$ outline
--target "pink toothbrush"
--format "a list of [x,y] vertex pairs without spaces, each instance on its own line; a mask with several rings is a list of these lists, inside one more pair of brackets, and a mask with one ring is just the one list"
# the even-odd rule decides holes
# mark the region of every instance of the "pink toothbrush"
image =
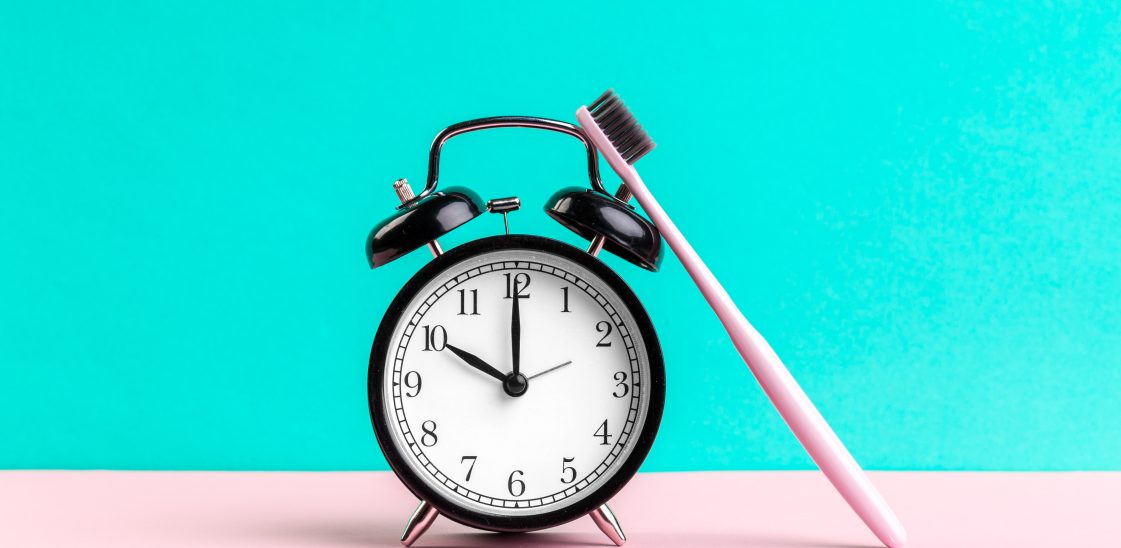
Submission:
[[[644,209],[682,263],[726,329],[738,351],[768,397],[811,457],[846,501],[880,540],[890,548],[900,548],[906,543],[907,535],[900,521],[767,342],[746,319],[725,290],[655,199],[631,164],[653,149],[655,145],[614,92],[610,89],[588,107],[582,106],[576,112],[577,120],[593,143]],[[627,191],[621,190],[619,196],[626,198]]]

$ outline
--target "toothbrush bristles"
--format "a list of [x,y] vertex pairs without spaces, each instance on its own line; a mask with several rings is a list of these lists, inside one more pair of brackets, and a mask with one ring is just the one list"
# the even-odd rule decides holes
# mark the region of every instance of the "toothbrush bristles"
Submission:
[[613,89],[610,89],[605,92],[598,98],[589,106],[589,110],[593,110],[599,106],[605,101],[614,95]]
[[588,109],[594,120],[599,127],[607,136],[618,152],[628,164],[632,164],[651,151],[656,145],[638,123],[627,107],[610,88],[592,103]]

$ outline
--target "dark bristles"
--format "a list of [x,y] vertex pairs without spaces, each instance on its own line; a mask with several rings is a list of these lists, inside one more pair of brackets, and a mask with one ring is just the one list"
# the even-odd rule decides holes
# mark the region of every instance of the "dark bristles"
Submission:
[[589,106],[589,110],[595,109],[603,102],[609,98],[614,96],[614,92],[613,89],[610,89],[605,92],[598,98]]
[[629,164],[633,164],[656,146],[639,124],[626,106],[613,91],[609,89],[592,103],[588,108],[595,122],[606,135],[619,153]]

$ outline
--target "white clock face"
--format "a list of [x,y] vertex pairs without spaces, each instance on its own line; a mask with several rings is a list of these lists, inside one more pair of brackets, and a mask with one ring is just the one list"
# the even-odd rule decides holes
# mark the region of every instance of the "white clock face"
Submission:
[[[450,266],[419,290],[401,314],[386,350],[381,402],[392,442],[413,474],[454,504],[482,514],[516,516],[546,513],[575,503],[602,487],[626,462],[645,423],[650,405],[650,367],[646,343],[632,312],[610,286],[587,269],[569,259],[542,251],[504,249],[481,253]],[[517,378],[513,375],[515,347],[519,353]]]

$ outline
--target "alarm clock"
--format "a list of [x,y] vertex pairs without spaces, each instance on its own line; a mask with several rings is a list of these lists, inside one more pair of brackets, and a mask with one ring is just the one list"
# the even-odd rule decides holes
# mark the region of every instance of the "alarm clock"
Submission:
[[[474,528],[500,532],[526,532],[555,526],[588,515],[616,545],[627,540],[607,502],[635,475],[656,437],[664,405],[666,376],[656,331],[643,305],[621,277],[596,257],[603,249],[647,270],[656,271],[663,254],[659,230],[630,206],[626,186],[609,195],[599,178],[597,151],[579,126],[545,118],[504,116],[462,122],[442,130],[431,144],[426,187],[416,196],[404,178],[393,184],[401,204],[395,213],[372,229],[365,245],[370,266],[375,269],[424,246],[434,257],[405,284],[390,304],[375,334],[369,363],[368,394],[373,431],[391,469],[420,501],[400,540],[407,546],[416,541],[439,515]],[[560,188],[543,207],[549,216],[591,242],[586,250],[543,236],[510,234],[508,215],[521,207],[516,196],[483,201],[472,190],[457,186],[438,191],[439,155],[446,140],[463,133],[508,126],[561,132],[581,140],[587,152],[589,186]],[[487,212],[502,214],[504,232],[443,251],[438,238]]]

